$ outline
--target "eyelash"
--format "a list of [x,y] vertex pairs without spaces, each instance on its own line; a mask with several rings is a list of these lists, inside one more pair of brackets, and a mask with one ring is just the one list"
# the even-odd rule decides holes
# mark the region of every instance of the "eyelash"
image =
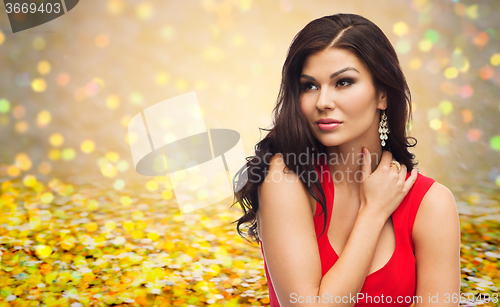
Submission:
[[[345,78],[343,79],[339,79],[341,80],[337,81],[337,84],[344,82],[350,83],[348,84],[351,85],[354,83],[352,79]],[[308,83],[301,84],[301,90],[308,90],[310,85],[313,85],[314,87],[314,84],[310,82],[306,82]],[[341,87],[347,87],[348,85],[344,86]]]

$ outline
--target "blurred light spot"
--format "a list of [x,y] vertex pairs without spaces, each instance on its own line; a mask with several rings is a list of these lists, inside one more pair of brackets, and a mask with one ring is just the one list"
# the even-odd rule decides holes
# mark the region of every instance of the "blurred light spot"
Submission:
[[489,66],[485,66],[480,69],[479,74],[482,79],[485,80],[491,79],[494,75],[494,73],[493,69]]
[[170,77],[168,73],[164,72],[160,72],[156,74],[156,78],[155,79],[157,84],[160,85],[166,85],[170,81]]
[[2,45],[5,40],[5,36],[1,30],[0,32],[0,45]]
[[20,105],[17,106],[13,108],[13,114],[16,119],[21,119],[25,117],[26,113],[26,108],[24,106]]
[[443,100],[439,105],[439,108],[444,115],[447,115],[452,112],[453,108],[453,106],[451,102],[447,100]]
[[51,69],[51,66],[49,62],[47,61],[40,61],[37,66],[37,68],[38,72],[42,75],[45,75],[49,73]]
[[15,159],[15,165],[20,169],[24,171],[25,171],[29,170],[32,166],[32,163],[29,157],[26,153],[21,152],[21,153],[16,154]]
[[65,73],[59,73],[57,77],[56,82],[59,86],[63,86],[67,85],[70,79],[69,75]]
[[49,174],[52,170],[51,164],[45,160],[38,165],[38,172],[41,174],[45,175]]
[[36,124],[38,128],[43,128],[47,126],[51,121],[52,117],[49,111],[45,110],[43,110],[39,112],[36,119]]
[[474,44],[478,46],[480,49],[486,45],[489,39],[488,34],[485,32],[479,32],[474,38],[473,40]]
[[237,34],[233,36],[232,41],[233,46],[237,47],[241,47],[244,46],[245,42],[245,37],[241,34]]
[[251,8],[252,0],[240,0],[240,11],[246,11],[250,9]]
[[446,78],[451,79],[456,78],[458,75],[458,70],[454,67],[450,67],[446,69],[444,73]]
[[106,230],[111,231],[115,229],[116,227],[116,223],[113,221],[109,221],[107,222],[106,222],[104,226]]
[[463,98],[468,98],[472,96],[474,91],[473,87],[471,85],[467,84],[465,85],[463,85],[460,90],[460,96]]
[[195,83],[195,90],[204,90],[208,88],[208,82],[205,80],[197,80]]
[[461,50],[459,49],[455,49],[451,59],[452,65],[458,69],[459,71],[464,72],[468,71],[470,64],[468,60],[464,55],[463,57]]
[[423,52],[427,52],[431,50],[433,45],[431,41],[426,39],[419,41],[419,50]]
[[141,211],[137,210],[132,213],[132,219],[135,220],[140,220],[144,217],[144,213]]
[[125,184],[124,180],[120,179],[117,179],[114,183],[113,185],[114,189],[118,190],[122,190],[125,186]]
[[136,9],[136,14],[139,19],[144,20],[149,19],[151,16],[153,11],[153,7],[147,2],[143,2],[139,4]]
[[224,50],[216,46],[208,46],[203,49],[203,56],[206,60],[214,62],[219,62],[223,60],[224,60],[225,56]]
[[158,183],[156,181],[152,180],[151,180],[146,183],[146,188],[150,191],[152,192],[157,190],[158,188]]
[[124,115],[126,116],[122,117],[121,123],[123,127],[124,126],[126,128],[127,128],[130,121],[132,117],[128,115]]
[[175,80],[175,86],[179,91],[183,91],[187,89],[188,87],[188,83],[186,79],[183,78],[179,78]]
[[411,50],[411,45],[410,40],[406,39],[400,39],[397,43],[395,48],[398,53],[406,54],[407,53]]
[[429,124],[430,126],[433,130],[437,130],[441,128],[442,124],[442,122],[438,119],[435,119],[431,120]]
[[28,187],[34,187],[37,183],[36,177],[32,175],[25,175],[23,179],[23,184]]
[[123,172],[127,170],[128,170],[129,166],[129,163],[125,160],[121,160],[117,163],[116,167],[118,171]]
[[466,8],[466,14],[470,19],[474,19],[473,20],[478,18],[478,14],[477,11],[478,5],[471,5]]
[[10,111],[10,102],[7,100],[3,98],[1,99],[0,100],[0,113],[4,114]]
[[54,199],[54,195],[50,192],[44,192],[40,198],[40,201],[43,203],[47,204],[51,203]]
[[116,95],[112,94],[107,97],[106,102],[107,106],[111,109],[115,109],[119,106],[120,102],[120,98]]
[[64,142],[64,138],[62,134],[58,133],[52,133],[49,138],[49,142],[52,146],[57,147],[61,146],[63,143]]
[[135,105],[139,105],[143,103],[143,97],[141,93],[136,91],[132,92],[129,98],[131,103]]
[[496,66],[500,65],[500,53],[495,53],[490,59],[490,61],[491,65]]
[[28,122],[24,121],[20,121],[15,124],[15,130],[19,133],[24,133],[29,129],[29,125]]
[[393,29],[393,31],[396,35],[401,36],[402,36],[408,33],[408,27],[406,23],[402,21],[401,21],[394,24]]
[[32,45],[35,50],[39,51],[45,48],[46,44],[46,43],[43,37],[37,36],[33,41]]
[[95,148],[95,144],[92,140],[88,139],[81,143],[81,151],[88,154],[89,153],[93,152]]
[[463,109],[461,113],[462,113],[463,122],[466,123],[470,123],[472,121],[473,117],[473,115],[471,111],[467,109]]
[[72,148],[66,148],[62,150],[62,154],[61,155],[63,159],[67,161],[72,160],[74,159],[76,155],[76,151]]
[[20,169],[18,168],[14,165],[10,165],[7,169],[7,174],[11,177],[15,177],[19,175],[20,173]]
[[90,97],[94,96],[100,92],[100,91],[104,86],[104,82],[99,78],[94,78],[93,80],[86,84],[86,85],[83,90],[86,96]]
[[475,128],[471,129],[470,129],[467,134],[467,137],[469,141],[474,142],[479,141],[481,137],[481,131],[479,129]]
[[109,39],[107,35],[105,34],[100,34],[96,36],[95,41],[96,46],[100,48],[103,48],[109,45]]
[[175,29],[173,26],[169,25],[165,25],[161,28],[160,33],[161,37],[166,40],[173,40],[175,37]]
[[130,196],[122,196],[120,199],[121,204],[126,207],[129,207],[132,203],[132,198],[131,200]]
[[110,163],[109,163],[99,168],[101,169],[101,173],[106,177],[111,177],[109,178],[116,176],[117,172],[115,167]]
[[415,70],[419,69],[422,65],[422,61],[418,58],[414,58],[410,61],[409,65],[410,69]]
[[108,7],[108,12],[114,15],[118,15],[123,12],[124,6],[124,4],[122,0],[109,0],[108,2],[107,9]]
[[109,151],[111,152],[107,152],[105,157],[106,157],[107,160],[115,163],[116,162],[119,160],[119,154],[117,152],[113,152]]
[[430,29],[428,30],[427,30],[425,34],[425,38],[429,41],[433,43],[435,43],[439,41],[440,37],[439,33],[436,30]]
[[57,149],[51,149],[49,152],[48,156],[50,160],[55,161],[59,160],[61,157],[61,152]]
[[31,84],[32,88],[35,92],[41,92],[45,91],[47,85],[46,84],[45,80],[41,78],[37,78],[33,80]]
[[500,135],[495,135],[497,136],[493,136],[490,141],[491,148],[497,151],[500,151]]

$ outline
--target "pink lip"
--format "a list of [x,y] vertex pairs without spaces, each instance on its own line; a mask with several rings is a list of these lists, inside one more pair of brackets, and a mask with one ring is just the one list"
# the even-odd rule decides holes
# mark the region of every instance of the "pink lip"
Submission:
[[339,123],[343,123],[340,121],[335,119],[329,118],[324,118],[317,121],[318,124],[322,124]]
[[318,126],[321,130],[326,131],[330,131],[335,129],[341,125],[343,123],[332,123],[328,124],[318,123]]

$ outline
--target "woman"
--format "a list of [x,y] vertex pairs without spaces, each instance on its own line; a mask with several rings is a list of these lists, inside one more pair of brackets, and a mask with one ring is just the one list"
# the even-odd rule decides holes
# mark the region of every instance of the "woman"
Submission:
[[[277,104],[274,110],[274,126],[265,138],[257,144],[255,154],[237,176],[245,172],[249,180],[234,196],[245,212],[237,222],[239,235],[243,224],[250,223],[248,234],[261,244],[270,295],[271,306],[369,306],[374,305],[457,306],[460,298],[459,221],[453,195],[446,187],[418,173],[408,148],[416,145],[416,139],[406,136],[407,123],[411,116],[411,96],[394,49],[382,31],[369,20],[354,14],[338,14],[315,19],[297,34],[289,49],[282,73],[282,80]],[[413,145],[408,143],[408,138],[415,141]]]

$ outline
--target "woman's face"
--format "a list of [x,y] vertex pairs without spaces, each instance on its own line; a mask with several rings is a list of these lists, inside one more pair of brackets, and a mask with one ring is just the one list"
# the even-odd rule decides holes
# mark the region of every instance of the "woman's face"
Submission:
[[[349,142],[354,145],[360,142],[364,143],[363,138],[378,136],[379,113],[378,109],[386,109],[385,92],[381,91],[377,97],[371,74],[365,64],[350,52],[342,49],[328,48],[307,57],[303,66],[300,78],[301,89],[300,98],[301,109],[314,136],[325,146],[335,146]],[[336,124],[328,124],[329,120],[322,124],[317,122],[322,119],[331,119],[340,122]]]

